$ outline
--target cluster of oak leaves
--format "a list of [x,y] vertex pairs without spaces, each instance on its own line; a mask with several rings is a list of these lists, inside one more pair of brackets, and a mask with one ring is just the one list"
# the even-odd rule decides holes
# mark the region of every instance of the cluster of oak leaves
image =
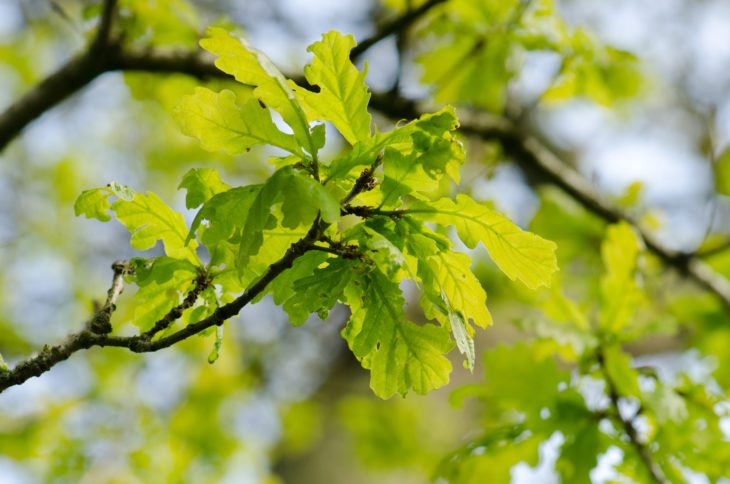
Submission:
[[[316,92],[286,79],[266,57],[226,31],[215,27],[200,44],[217,57],[216,65],[242,84],[219,92],[201,87],[180,102],[176,115],[183,132],[199,140],[204,149],[238,155],[259,144],[272,148],[275,172],[262,184],[231,187],[211,168],[193,169],[183,177],[187,209],[199,209],[191,225],[153,193],[142,194],[116,183],[83,192],[75,204],[76,213],[108,222],[113,214],[131,233],[131,247],[145,251],[161,240],[166,256],[132,260],[134,271],[128,277],[136,286],[134,322],[145,332],[181,302],[203,275],[208,284],[169,332],[199,321],[261,280],[292,247],[299,247],[292,265],[278,274],[254,300],[268,294],[287,312],[293,325],[301,325],[314,312],[324,319],[337,302],[350,306],[351,316],[342,333],[354,355],[371,374],[371,389],[383,399],[412,390],[422,394],[447,384],[452,367],[445,355],[456,346],[471,369],[475,362],[473,332],[492,323],[485,291],[471,270],[470,256],[453,249],[452,228],[468,249],[482,244],[503,274],[531,289],[550,286],[540,306],[546,318],[561,325],[539,324],[533,328],[537,343],[492,351],[484,357],[489,383],[460,389],[453,398],[475,397],[488,402],[486,420],[500,425],[444,460],[436,473],[458,482],[469,476],[508,476],[512,465],[521,461],[536,463],[538,446],[557,431],[565,437],[556,467],[569,482],[587,482],[600,454],[613,445],[625,451],[621,472],[642,479],[647,476],[645,465],[622,429],[622,416],[587,404],[571,371],[558,368],[550,356],[557,351],[568,362],[578,363],[580,378],[600,378],[617,398],[639,401],[650,423],[656,461],[672,479],[682,480],[682,467],[701,469],[709,476],[723,476],[722,462],[703,459],[705,450],[730,457],[730,447],[717,430],[720,416],[713,410],[720,398],[686,377],[671,385],[657,380],[645,391],[621,343],[634,337],[626,331],[645,294],[636,275],[643,248],[639,238],[627,223],[608,228],[601,253],[607,271],[601,278],[597,311],[582,307],[564,295],[557,277],[556,244],[521,229],[490,206],[462,194],[441,199],[439,194],[456,192],[464,152],[454,133],[459,124],[451,107],[397,126],[390,132],[373,131],[365,75],[349,61],[354,38],[332,31],[308,48],[314,57],[305,70],[306,81]],[[420,291],[419,304],[429,323],[417,324],[405,318],[402,281],[411,280]],[[323,161],[319,156],[325,145],[325,122],[330,122],[350,146],[342,155]],[[210,362],[216,360],[222,334],[219,326]],[[609,430],[600,426],[607,420],[616,424]]]
[[[180,186],[187,190],[187,208],[200,208],[191,226],[153,193],[142,194],[116,183],[83,192],[75,205],[76,213],[109,221],[109,209],[131,233],[131,247],[144,251],[162,240],[166,256],[135,260],[136,305],[135,322],[144,331],[176,305],[192,287],[200,271],[205,271],[212,283],[201,295],[197,306],[185,315],[180,324],[195,323],[253,283],[295,243],[317,225],[326,250],[307,250],[265,289],[287,312],[293,325],[302,324],[313,311],[324,317],[337,301],[347,304],[353,313],[342,334],[355,355],[371,373],[371,388],[383,398],[412,389],[420,394],[447,384],[452,365],[444,355],[456,345],[465,356],[467,367],[474,364],[473,326],[484,328],[491,323],[484,290],[470,269],[470,256],[454,251],[445,230],[453,226],[464,244],[471,249],[482,243],[502,272],[532,288],[548,285],[556,269],[555,244],[523,230],[486,205],[463,194],[433,201],[430,196],[446,183],[457,182],[465,153],[452,132],[459,126],[453,110],[448,107],[383,133],[371,129],[365,73],[357,70],[348,57],[355,39],[332,30],[308,48],[315,57],[305,69],[306,80],[320,92],[309,91],[284,78],[263,55],[222,29],[213,28],[200,45],[217,56],[216,66],[252,89],[214,91],[201,87],[180,103],[176,113],[183,132],[196,138],[205,149],[241,155],[255,145],[269,145],[286,154],[271,159],[277,170],[262,184],[232,187],[221,180],[214,168],[194,169],[185,175]],[[420,304],[426,316],[439,324],[416,324],[405,319],[400,282],[410,278],[421,289]],[[325,142],[324,121],[331,122],[352,149],[327,163],[318,159]],[[358,194],[351,191],[364,172],[372,178]],[[292,133],[283,132],[273,120],[270,109],[279,114]],[[198,255],[199,244],[206,248],[210,259],[205,264]]]

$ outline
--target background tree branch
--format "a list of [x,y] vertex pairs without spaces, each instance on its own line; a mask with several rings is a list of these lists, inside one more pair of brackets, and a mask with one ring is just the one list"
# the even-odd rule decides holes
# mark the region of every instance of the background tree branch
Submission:
[[669,483],[662,469],[654,459],[648,447],[644,444],[632,419],[625,418],[621,413],[619,404],[621,396],[615,382],[606,367],[605,356],[601,347],[597,353],[597,358],[601,373],[605,382],[607,391],[611,405],[613,411],[611,413],[618,422],[629,439],[631,445],[636,451],[640,459],[646,468],[653,482],[660,484],[665,484]]

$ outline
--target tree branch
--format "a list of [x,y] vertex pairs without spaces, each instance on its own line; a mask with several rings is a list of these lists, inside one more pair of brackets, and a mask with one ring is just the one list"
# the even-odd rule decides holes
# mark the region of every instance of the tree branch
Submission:
[[90,50],[99,52],[104,50],[108,46],[110,42],[112,26],[116,10],[117,0],[103,0],[102,10],[96,35],[91,45]]
[[378,32],[372,36],[358,43],[351,51],[350,58],[354,60],[374,45],[390,35],[402,32],[409,28],[413,23],[423,16],[433,8],[438,5],[445,2],[447,0],[429,0],[417,8],[408,11],[399,17],[381,27]]
[[603,378],[606,383],[607,392],[613,409],[612,416],[620,424],[647,470],[653,481],[662,484],[668,484],[669,482],[660,466],[655,462],[649,449],[643,442],[633,422],[633,419],[625,419],[620,412],[619,401],[621,397],[619,393],[616,385],[608,371],[605,364],[605,355],[600,347],[597,353],[597,358]]
[[[71,335],[62,343],[56,346],[44,347],[39,354],[18,364],[11,370],[0,372],[0,393],[9,387],[21,384],[32,377],[39,376],[49,370],[58,363],[67,359],[76,352],[94,347],[122,347],[137,353],[153,352],[173,345],[201,332],[210,327],[221,325],[234,316],[257,296],[264,291],[268,284],[284,271],[292,266],[294,261],[309,250],[310,246],[320,237],[326,227],[318,218],[304,238],[292,244],[283,257],[271,265],[262,276],[237,298],[228,304],[219,307],[207,318],[187,326],[170,335],[152,341],[150,332],[128,337],[113,336],[103,333],[97,333],[87,328]],[[167,322],[174,311],[176,320],[182,315],[183,302],[155,324],[153,328],[165,328],[173,321]],[[117,280],[116,274],[109,294],[116,293]],[[102,308],[91,320],[95,319],[106,309]]]
[[[71,95],[83,88],[103,73],[115,71],[137,71],[163,73],[180,73],[190,75],[200,79],[217,78],[233,79],[232,77],[216,68],[211,58],[198,52],[163,53],[152,51],[125,51],[119,43],[110,37],[116,2],[115,0],[104,0],[104,6],[97,35],[87,50],[61,67],[7,108],[0,116],[0,153],[30,123]],[[406,29],[431,9],[446,0],[430,0],[417,9],[408,12],[388,23],[371,37],[363,40],[351,52],[351,59],[355,60],[371,47],[388,36]]]
[[165,330],[175,321],[180,318],[185,310],[191,308],[197,300],[201,292],[210,286],[211,282],[206,273],[201,271],[195,280],[193,288],[186,296],[181,303],[170,310],[163,318],[156,322],[150,330],[142,334],[143,337],[150,339],[160,332]]
[[587,209],[610,223],[624,221],[632,225],[641,236],[649,250],[655,254],[667,264],[717,296],[728,310],[730,307],[730,281],[716,272],[696,254],[680,252],[669,248],[650,232],[644,229],[638,221],[628,213],[601,197],[593,186],[579,173],[562,160],[538,139],[505,118],[489,116],[482,116],[462,123],[461,132],[487,140],[495,140],[501,143],[507,155],[511,156],[517,164],[529,171],[535,172],[548,182],[559,187]]
[[91,332],[99,334],[107,334],[112,331],[112,327],[110,323],[111,315],[116,309],[116,301],[123,291],[123,276],[130,272],[130,267],[126,261],[119,261],[112,264],[113,276],[111,286],[107,293],[107,298],[104,304],[89,321],[86,326]]

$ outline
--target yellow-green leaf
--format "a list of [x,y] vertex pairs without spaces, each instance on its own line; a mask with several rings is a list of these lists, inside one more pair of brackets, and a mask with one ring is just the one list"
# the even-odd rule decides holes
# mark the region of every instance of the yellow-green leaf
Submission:
[[318,148],[318,143],[312,137],[306,115],[292,89],[283,75],[265,55],[247,44],[245,40],[237,38],[221,28],[212,28],[207,31],[208,36],[200,41],[201,47],[220,57],[215,62],[216,66],[223,71],[234,76],[236,80],[244,84],[255,87],[254,95],[267,106],[279,112],[286,123],[292,128],[294,136],[300,145],[314,157]]
[[716,188],[717,192],[722,195],[730,196],[730,148],[727,148],[717,159],[714,165],[714,169]]
[[406,320],[403,308],[404,300],[399,286],[376,269],[365,274],[359,280],[359,285],[351,284],[347,291],[347,299],[352,311],[351,318],[342,334],[355,355],[371,373],[370,387],[380,398],[388,398],[396,393],[404,395],[411,389],[422,395],[448,383],[451,364],[444,354],[451,349],[452,344],[445,329],[428,323],[420,326]]
[[352,146],[371,137],[371,117],[367,110],[370,97],[365,81],[367,69],[360,73],[350,60],[350,51],[356,44],[353,35],[345,36],[335,30],[322,35],[322,40],[314,43],[307,50],[315,55],[311,64],[305,67],[305,76],[308,82],[319,87],[320,91],[316,93],[303,89],[296,89],[311,120],[329,120]]
[[119,199],[113,203],[111,207],[116,213],[118,219],[132,234],[130,242],[132,247],[139,250],[144,250],[152,248],[158,240],[162,241],[167,255],[175,258],[188,260],[194,263],[199,262],[196,252],[197,243],[193,241],[186,245],[186,240],[188,229],[182,215],[165,204],[156,194],[149,192],[147,195],[136,193],[131,201]]
[[605,275],[601,279],[601,294],[602,298],[599,316],[600,326],[605,329],[616,332],[627,326],[637,307],[642,300],[644,294],[638,284],[636,276],[637,261],[642,248],[642,244],[633,228],[625,222],[621,222],[608,228],[606,238],[601,248],[601,252],[606,271]]
[[475,201],[466,195],[460,194],[455,201],[446,198],[430,203],[417,203],[408,212],[421,220],[445,226],[454,226],[461,240],[470,248],[476,247],[479,242],[483,244],[498,267],[512,280],[518,280],[531,289],[550,285],[552,275],[558,270],[555,244],[536,235],[521,229],[502,215],[488,207]]
[[300,157],[305,157],[293,135],[282,133],[272,121],[270,112],[254,98],[249,99],[239,107],[236,102],[236,95],[228,89],[217,93],[203,87],[197,87],[192,95],[185,97],[176,109],[176,117],[183,133],[196,138],[200,141],[203,148],[210,151],[223,151],[233,155],[247,152],[253,145],[268,144],[282,149]]

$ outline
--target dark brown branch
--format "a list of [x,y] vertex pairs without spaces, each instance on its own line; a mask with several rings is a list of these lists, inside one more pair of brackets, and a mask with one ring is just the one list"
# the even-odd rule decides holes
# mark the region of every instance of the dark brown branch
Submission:
[[175,321],[181,317],[184,311],[190,308],[194,305],[202,291],[209,287],[211,283],[206,273],[201,272],[196,279],[192,290],[190,290],[181,303],[173,308],[161,319],[154,324],[153,327],[142,335],[148,339],[150,339],[160,332],[165,330]]
[[429,0],[417,8],[407,11],[406,13],[381,27],[377,33],[372,36],[360,42],[351,50],[351,60],[357,58],[371,47],[385,38],[391,35],[402,32],[409,28],[412,24],[423,16],[433,8],[438,5],[445,2],[447,0]]
[[111,316],[116,309],[116,301],[123,291],[123,277],[130,272],[130,267],[126,261],[118,261],[112,264],[113,276],[111,286],[107,293],[107,298],[104,304],[95,314],[87,324],[87,329],[96,334],[108,334],[113,330],[110,322]]
[[669,480],[666,478],[662,469],[654,459],[650,451],[641,438],[634,424],[633,419],[628,419],[623,417],[620,412],[619,402],[621,397],[618,391],[616,384],[607,369],[605,363],[605,357],[603,352],[600,348],[597,354],[598,363],[604,380],[613,411],[611,415],[618,423],[622,428],[654,482],[662,484],[668,484]]
[[71,95],[83,88],[102,73],[108,70],[102,58],[87,53],[73,59],[56,71],[10,106],[0,116],[0,152],[30,123],[44,113]]
[[383,161],[384,154],[381,152],[376,157],[369,167],[362,171],[358,178],[353,185],[350,191],[341,202],[342,207],[347,207],[351,201],[363,192],[372,190],[375,186],[374,173]]
[[103,0],[102,11],[99,22],[99,24],[95,38],[90,48],[91,51],[101,52],[106,49],[110,42],[111,33],[113,21],[116,13],[116,8],[117,0]]
[[[20,363],[11,370],[0,372],[0,392],[12,386],[21,384],[30,378],[41,375],[58,363],[67,359],[76,352],[94,347],[122,347],[138,353],[153,352],[176,344],[211,327],[224,324],[227,320],[239,313],[242,308],[263,292],[269,283],[285,270],[291,267],[294,261],[309,250],[310,246],[321,236],[327,226],[317,219],[305,237],[291,245],[283,257],[269,267],[263,275],[235,300],[216,309],[209,317],[185,327],[172,334],[153,341],[147,334],[125,337],[94,333],[89,328],[71,335],[61,344],[51,347],[46,346],[38,355]],[[164,323],[158,322],[155,327]],[[161,321],[166,320],[166,315]]]
[[102,73],[110,70],[110,65],[107,61],[109,57],[114,57],[117,53],[117,46],[110,43],[111,28],[116,8],[116,0],[104,0],[104,3],[97,33],[94,39],[86,52],[72,59],[28,92],[4,111],[0,116],[0,152],[31,122],[74,93],[80,90]]

